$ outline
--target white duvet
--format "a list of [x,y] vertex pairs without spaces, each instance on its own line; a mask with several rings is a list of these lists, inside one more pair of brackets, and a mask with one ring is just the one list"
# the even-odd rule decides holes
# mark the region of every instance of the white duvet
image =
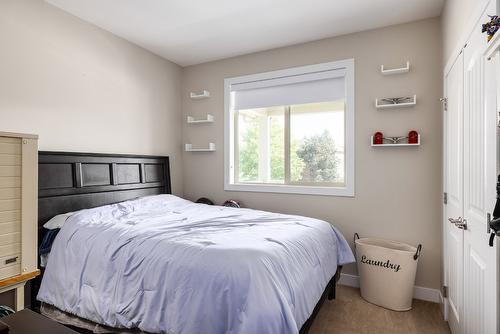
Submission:
[[195,334],[228,333],[297,333],[312,312],[327,284],[335,273],[337,266],[355,261],[352,253],[343,236],[331,225],[323,221],[310,218],[251,210],[196,204],[171,195],[158,195],[77,212],[67,220],[54,242],[37,299],[83,318],[112,327],[139,328],[144,331],[155,333]]

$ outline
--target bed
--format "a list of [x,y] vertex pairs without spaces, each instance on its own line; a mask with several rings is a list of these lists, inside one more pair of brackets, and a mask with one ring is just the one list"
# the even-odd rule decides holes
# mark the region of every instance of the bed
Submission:
[[39,200],[40,224],[61,213],[80,210],[66,220],[53,244],[37,299],[63,313],[114,328],[129,328],[155,333],[306,333],[325,297],[333,298],[341,266],[354,260],[346,241],[332,225],[316,219],[261,211],[196,204],[170,194],[170,178],[167,157],[158,157],[39,152],[40,187]]

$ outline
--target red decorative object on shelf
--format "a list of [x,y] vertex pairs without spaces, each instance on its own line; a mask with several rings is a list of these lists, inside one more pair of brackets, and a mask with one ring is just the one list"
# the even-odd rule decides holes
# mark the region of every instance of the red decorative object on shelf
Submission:
[[408,143],[411,144],[418,144],[418,132],[414,130],[413,130],[408,133]]
[[384,140],[383,133],[381,132],[376,132],[373,137],[373,144],[377,145],[379,144],[383,144],[383,138]]

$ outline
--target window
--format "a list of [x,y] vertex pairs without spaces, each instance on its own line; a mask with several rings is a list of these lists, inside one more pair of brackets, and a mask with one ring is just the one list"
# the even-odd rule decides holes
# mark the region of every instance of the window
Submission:
[[314,194],[348,196],[354,196],[354,60],[340,61],[227,79],[225,81],[225,102],[226,106],[225,125],[225,190]]

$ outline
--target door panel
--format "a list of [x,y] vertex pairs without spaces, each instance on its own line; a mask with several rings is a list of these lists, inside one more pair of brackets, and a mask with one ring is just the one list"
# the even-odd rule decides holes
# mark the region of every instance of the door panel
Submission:
[[445,267],[445,282],[448,287],[449,292],[447,300],[449,313],[448,320],[453,333],[460,333],[462,313],[463,287],[463,231],[448,222],[448,218],[456,219],[463,216],[463,56],[461,53],[445,78],[446,93],[448,106],[445,116],[446,133],[445,156],[445,189],[447,193],[448,201],[446,206],[445,223],[445,256],[446,260]]
[[485,292],[485,274],[487,265],[483,260],[481,255],[475,252],[470,243],[465,246],[464,281],[474,288],[464,288],[464,333],[487,333],[485,329],[485,300],[484,296]]
[[494,99],[487,87],[495,86],[494,77],[486,75],[488,71],[493,72],[483,55],[487,42],[481,32],[481,23],[488,20],[487,13],[494,14],[494,2],[492,8],[488,8],[474,30],[464,51],[464,164],[464,217],[467,221],[467,228],[464,232],[464,269],[463,332],[476,334],[497,333],[496,328],[498,320],[496,314],[496,277],[497,265],[495,248],[488,247],[487,214],[492,211],[495,204],[495,193],[493,187],[496,183],[495,159],[496,155],[495,146],[490,144],[496,142],[495,130],[496,126],[495,121],[491,121],[491,115],[495,116],[497,108],[489,102]]

